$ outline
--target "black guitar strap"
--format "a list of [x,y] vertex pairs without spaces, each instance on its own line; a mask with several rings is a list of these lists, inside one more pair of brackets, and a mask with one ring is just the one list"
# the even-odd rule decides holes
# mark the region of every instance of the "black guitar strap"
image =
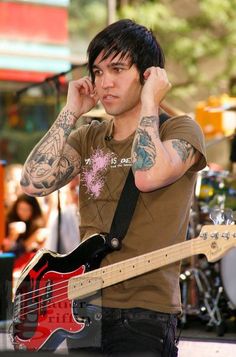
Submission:
[[[140,190],[139,192],[134,182],[134,176],[131,167],[130,169],[127,178],[120,196],[114,216],[112,222],[111,226],[110,231],[106,236],[108,246],[112,250],[117,250],[121,249],[121,242],[125,237],[129,227],[132,217],[134,213]],[[163,112],[160,116],[160,126],[168,119],[171,117],[167,114]]]

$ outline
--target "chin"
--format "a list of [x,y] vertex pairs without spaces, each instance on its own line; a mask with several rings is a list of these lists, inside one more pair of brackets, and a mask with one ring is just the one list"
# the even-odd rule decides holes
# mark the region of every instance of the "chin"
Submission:
[[104,108],[107,114],[113,116],[119,115],[120,113],[121,112],[114,109],[108,108]]

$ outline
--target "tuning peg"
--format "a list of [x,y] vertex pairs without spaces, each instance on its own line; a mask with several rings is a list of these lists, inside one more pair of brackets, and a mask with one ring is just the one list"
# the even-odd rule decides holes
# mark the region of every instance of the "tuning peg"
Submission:
[[227,241],[230,237],[230,232],[226,232],[228,231],[222,233],[222,238],[225,238]]
[[223,209],[222,209],[218,207],[213,207],[215,208],[211,209],[209,216],[211,220],[212,220],[214,224],[219,225],[225,224],[227,225],[232,224],[233,220],[234,221],[232,209],[227,208]]
[[234,221],[234,217],[232,209],[228,208],[225,208],[224,211],[225,220],[225,224],[229,225],[233,223]]
[[217,232],[212,232],[210,235],[210,237],[214,239],[218,239],[219,237],[219,233]]

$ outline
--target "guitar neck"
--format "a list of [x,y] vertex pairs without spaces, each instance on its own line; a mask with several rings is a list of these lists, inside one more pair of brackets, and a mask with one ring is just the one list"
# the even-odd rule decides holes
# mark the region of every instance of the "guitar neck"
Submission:
[[129,279],[143,274],[186,258],[198,254],[203,253],[204,240],[200,238],[196,238],[148,253],[129,259],[107,266],[88,272],[81,276],[70,278],[68,286],[68,298],[70,299],[81,298],[92,294],[103,288],[110,286]]

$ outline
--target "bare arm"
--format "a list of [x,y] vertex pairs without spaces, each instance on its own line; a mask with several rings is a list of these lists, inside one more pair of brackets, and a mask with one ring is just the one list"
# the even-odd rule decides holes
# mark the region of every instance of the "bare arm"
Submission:
[[51,128],[31,152],[23,168],[21,182],[22,189],[28,194],[38,196],[44,196],[67,184],[73,177],[79,173],[80,165],[80,159],[79,155],[71,146],[67,144],[67,139],[74,126],[75,118],[68,110],[63,110],[59,115],[57,119]]
[[29,156],[24,165],[22,173],[21,184],[23,191],[30,195],[39,196],[47,195],[67,184],[74,177],[80,172],[81,158],[77,151],[68,144],[67,140],[78,118],[83,114],[88,111],[96,104],[97,100],[94,94],[91,82],[87,76],[79,80],[71,82],[68,89],[67,103],[50,129],[32,151]]
[[132,150],[132,156],[133,168],[136,185],[141,191],[148,192],[172,183],[182,176],[198,159],[200,155],[190,144],[185,141],[176,139],[162,142],[159,136],[159,105],[170,87],[165,71],[159,68],[151,67],[146,74],[146,82],[143,88],[141,100],[142,100],[141,116],[134,140]]

